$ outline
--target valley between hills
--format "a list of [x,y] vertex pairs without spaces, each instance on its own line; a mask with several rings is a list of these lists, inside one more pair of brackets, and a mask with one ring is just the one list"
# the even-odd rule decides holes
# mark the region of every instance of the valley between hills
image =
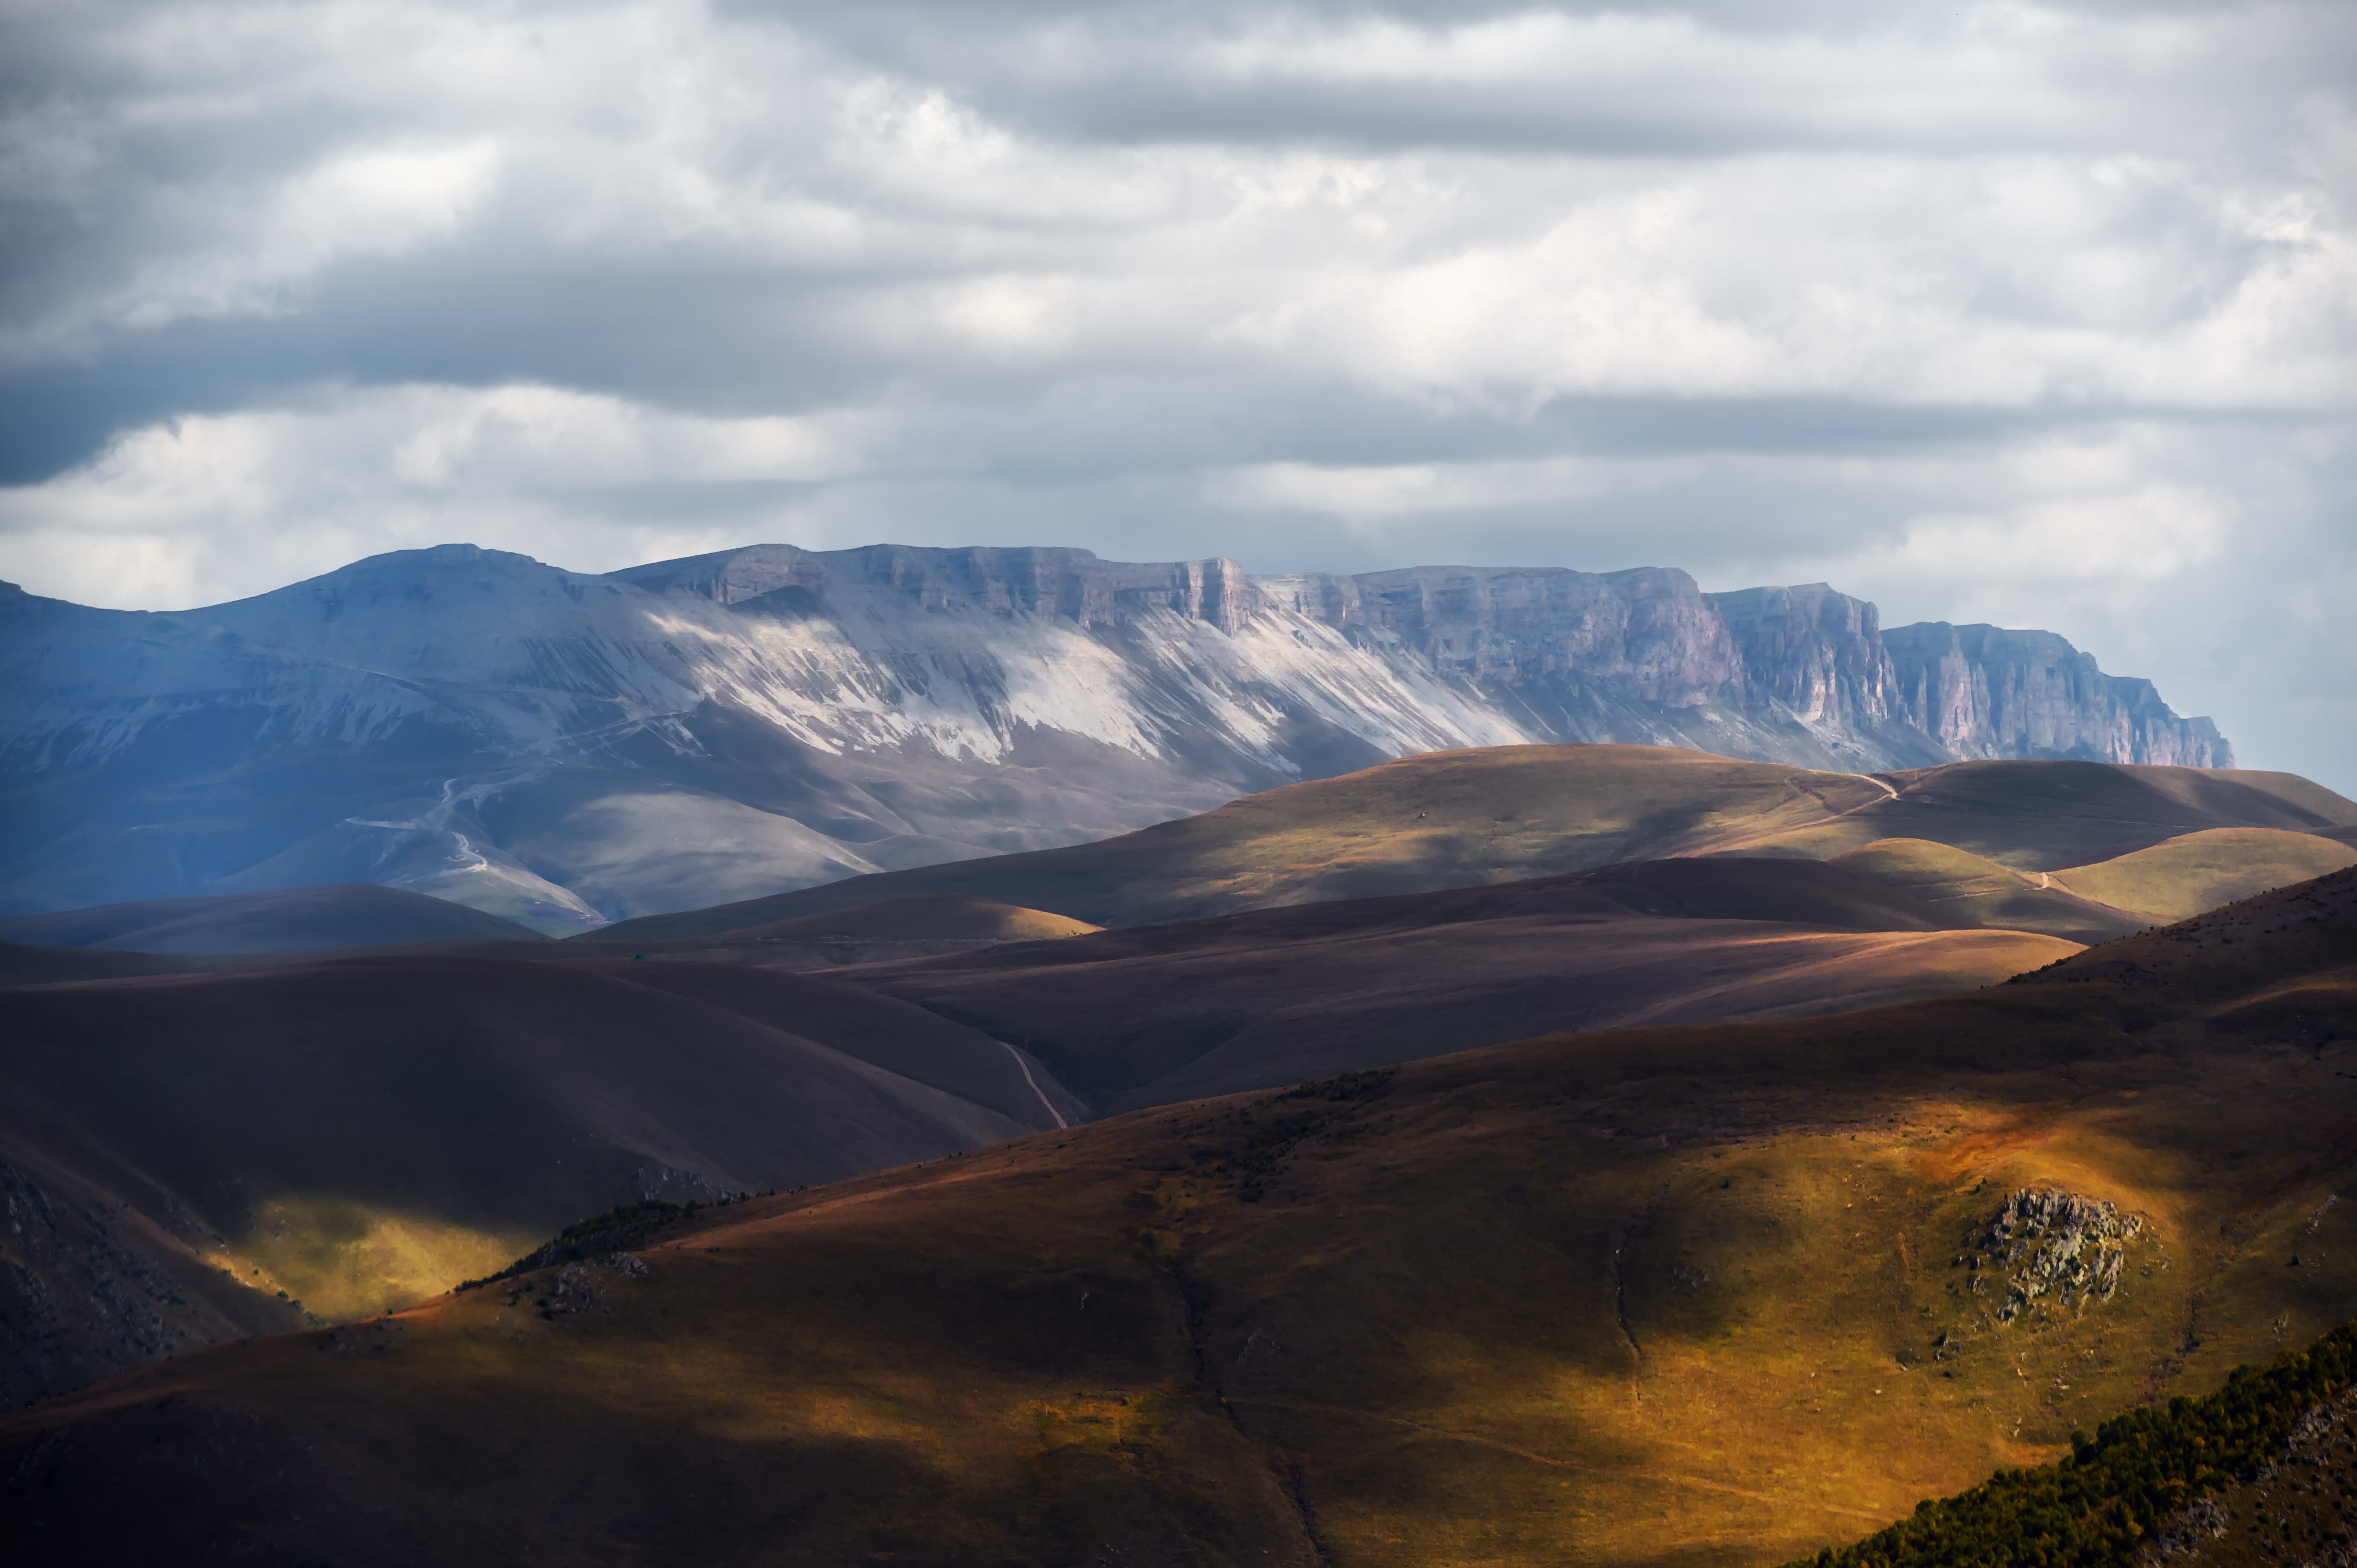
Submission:
[[12,1559],[479,1561],[1774,1563],[1853,1540],[2002,1468],[2050,1460],[2075,1430],[2306,1343],[2357,1312],[2343,1187],[2357,1155],[2357,804],[2288,775],[2060,761],[1984,761],[1860,776],[1646,746],[1566,745],[1415,756],[1097,843],[885,874],[554,940],[477,910],[389,887],[324,887],[96,908],[0,923],[0,1144],[12,1208],[0,1522]]
[[1851,1540],[2003,1467],[2050,1459],[2075,1429],[2302,1344],[2357,1313],[2351,1211],[2333,1196],[2357,1174],[2357,1076],[2346,1070],[2357,960],[2357,875],[2345,871],[2075,954],[2012,985],[1824,1018],[1570,1034],[1131,1113],[823,1187],[705,1209],[393,1315],[249,1340],[177,1359],[0,1422],[11,1559],[44,1563],[77,1552],[380,1563],[434,1561],[1775,1563]]

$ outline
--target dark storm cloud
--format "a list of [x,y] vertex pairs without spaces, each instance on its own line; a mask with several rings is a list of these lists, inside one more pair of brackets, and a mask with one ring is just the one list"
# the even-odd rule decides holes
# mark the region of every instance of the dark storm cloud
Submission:
[[2047,623],[2222,721],[2251,756],[2357,781],[2357,652],[2338,609],[2357,587],[2350,517],[2357,325],[2356,8],[2339,4],[1528,5],[950,3],[510,5],[177,3],[12,10],[0,77],[0,574],[70,597],[151,606],[251,592],[373,550],[462,536],[592,568],[745,540],[1071,542],[1133,557],[1226,553],[1258,569],[1363,568],[1418,560],[1685,565],[1712,587],[1823,576],[1880,599],[1888,615]]

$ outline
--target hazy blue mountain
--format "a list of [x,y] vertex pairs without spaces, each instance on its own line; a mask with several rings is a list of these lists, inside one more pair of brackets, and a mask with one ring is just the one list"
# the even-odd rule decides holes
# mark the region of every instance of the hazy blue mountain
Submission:
[[0,913],[355,881],[405,887],[563,933],[623,916],[695,907],[880,870],[1084,841],[1206,808],[1243,793],[1426,749],[1534,741],[1619,739],[1859,771],[1999,755],[2231,767],[2232,753],[2210,721],[2175,716],[2147,682],[2113,677],[2053,635],[1941,626],[1879,630],[1874,607],[1819,585],[1705,596],[1684,573],[1426,567],[1361,575],[1248,576],[1230,562],[1120,564],[1076,550],[806,550],[769,544],[592,576],[465,544],[382,555],[250,600],[170,614],[98,610],[0,588]]

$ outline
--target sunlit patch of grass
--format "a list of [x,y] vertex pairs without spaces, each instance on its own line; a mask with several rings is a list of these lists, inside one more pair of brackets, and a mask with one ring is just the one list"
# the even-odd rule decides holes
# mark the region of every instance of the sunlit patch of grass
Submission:
[[[1910,1008],[1760,1026],[1605,1032],[1503,1047],[1308,1090],[1179,1105],[724,1211],[647,1245],[643,1274],[585,1261],[609,1300],[553,1320],[521,1308],[551,1271],[421,1309],[401,1355],[334,1357],[280,1339],[215,1359],[231,1398],[265,1384],[342,1391],[322,1423],[392,1409],[436,1462],[412,1509],[445,1518],[455,1467],[476,1535],[516,1515],[511,1455],[530,1448],[541,1477],[594,1477],[630,1503],[582,1526],[614,1537],[643,1510],[728,1470],[738,1481],[667,1521],[652,1560],[712,1561],[783,1541],[807,1561],[1092,1560],[1114,1543],[1219,1539],[1197,1561],[1243,1561],[1275,1544],[1299,1564],[1778,1563],[1850,1540],[2007,1467],[2052,1459],[2071,1432],[2147,1401],[2216,1388],[2227,1369],[2357,1314],[2357,1212],[2329,1197],[2357,1187],[2346,1058],[2271,1024],[2212,1029],[2184,983],[2012,987]],[[1967,1282],[2001,1205],[2022,1190],[2065,1192],[2141,1219],[2110,1298],[2049,1296],[2007,1322]]]
[[320,1318],[339,1321],[391,1311],[440,1294],[459,1281],[492,1272],[540,1239],[527,1232],[487,1230],[331,1195],[288,1195],[258,1204],[253,1228],[233,1244],[231,1271],[250,1285],[284,1294]]
[[[1761,1138],[1661,1149],[1583,1133],[1556,1140],[1544,1172],[1453,1152],[1448,1164],[1463,1212],[1352,1227],[1353,1248],[1340,1254],[1290,1232],[1303,1221],[1272,1210],[1261,1238],[1204,1260],[1207,1275],[1254,1278],[1283,1305],[1227,1326],[1221,1359],[1246,1335],[1269,1350],[1233,1383],[1252,1430],[1317,1455],[1311,1475],[1326,1530],[1350,1556],[1398,1563],[1775,1560],[1846,1538],[2007,1466],[2050,1459],[2072,1430],[2208,1372],[2183,1354],[2193,1294],[2235,1249],[2217,1240],[2222,1196],[2154,1124],[2154,1106],[2136,1091],[2047,1107],[1911,1099],[1881,1102],[1856,1131],[1790,1129]],[[1963,1265],[2008,1193],[2060,1187],[2144,1219],[2114,1296],[1998,1321]],[[2256,1283],[2212,1290],[2214,1316],[2261,1324]],[[1329,1321],[1388,1350],[1345,1359],[1326,1348]],[[2357,1305],[2319,1273],[2317,1315]],[[2315,1234],[2343,1222],[2327,1208]]]
[[2234,828],[2190,832],[2114,859],[2054,872],[2052,880],[2083,896],[2161,920],[2181,919],[2271,888],[2287,886],[2357,865],[2357,850],[2337,841],[2306,833],[2258,828]]

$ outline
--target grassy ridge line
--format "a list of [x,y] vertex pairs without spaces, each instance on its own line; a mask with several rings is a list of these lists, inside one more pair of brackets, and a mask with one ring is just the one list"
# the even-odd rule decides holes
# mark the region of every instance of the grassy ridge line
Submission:
[[2102,1423],[2093,1440],[2074,1433],[2072,1455],[2051,1466],[2000,1472],[1987,1482],[1956,1497],[1920,1504],[1914,1515],[1852,1546],[1827,1550],[1787,1568],[2104,1568],[2124,1563],[2178,1511],[2251,1477],[2286,1445],[2301,1417],[2357,1382],[2357,1324],[2350,1324],[2264,1368],[2238,1367],[2217,1393],[2129,1412]]
[[776,1188],[761,1192],[729,1194],[709,1203],[694,1199],[682,1205],[652,1198],[622,1205],[567,1226],[547,1242],[491,1274],[462,1281],[453,1287],[453,1294],[461,1294],[533,1271],[640,1248],[676,1224],[692,1219],[705,1209],[726,1208],[751,1198],[776,1196]]

